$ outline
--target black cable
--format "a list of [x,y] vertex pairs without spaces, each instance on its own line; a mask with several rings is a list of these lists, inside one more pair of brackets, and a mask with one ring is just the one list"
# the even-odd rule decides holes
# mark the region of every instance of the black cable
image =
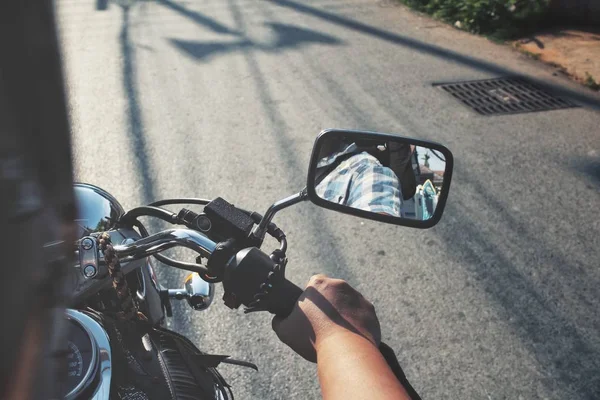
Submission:
[[168,257],[157,253],[153,255],[157,260],[165,264],[176,268],[198,273],[204,280],[207,280],[203,277],[207,276],[208,270],[203,266],[199,264],[185,262],[181,261],[177,261],[172,259]]
[[[279,241],[279,236],[283,235],[285,238],[285,235],[281,229],[277,227],[276,223],[270,222],[267,226],[267,233],[271,236],[275,238]],[[256,224],[259,224],[263,217],[262,215],[256,212],[253,212],[248,214],[253,219]]]
[[158,207],[148,206],[140,206],[132,209],[128,211],[122,216],[121,215],[120,221],[131,222],[142,216],[149,216],[158,218],[170,223],[174,224],[178,223],[177,215],[169,211]]
[[137,227],[139,230],[142,237],[146,237],[150,235],[149,234],[144,225],[139,220],[135,220],[133,223],[133,226]]
[[279,240],[278,238],[280,245],[280,249],[285,255],[287,248],[287,241],[285,235],[283,235]]
[[182,204],[187,204],[206,205],[210,203],[210,200],[195,198],[176,198],[174,199],[166,199],[157,201],[149,204],[149,206],[157,207],[165,205]]
[[[171,223],[180,223],[179,218],[176,214],[158,207],[163,205],[186,204],[207,205],[211,200],[195,198],[176,198],[162,200],[151,203],[147,206],[139,207],[131,210],[124,215],[121,219],[135,219],[134,225],[139,228],[143,236],[149,235],[144,226],[136,218],[140,216],[151,216],[159,218]],[[161,262],[170,266],[199,273],[205,281],[216,281],[207,274],[208,270],[204,267],[196,264],[179,261],[174,260],[166,256],[159,254],[155,254],[154,257]],[[267,225],[267,233],[276,239],[280,244],[280,249],[284,254],[287,249],[287,242],[285,233],[272,222]],[[238,210],[251,217],[256,224],[259,224],[263,217],[262,215],[256,212],[251,212],[236,206]]]

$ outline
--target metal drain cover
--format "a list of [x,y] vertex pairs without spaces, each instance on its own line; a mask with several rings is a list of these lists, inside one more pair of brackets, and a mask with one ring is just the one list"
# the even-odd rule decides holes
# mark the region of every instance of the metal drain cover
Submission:
[[551,94],[532,83],[520,78],[501,78],[450,83],[440,83],[432,85],[441,88],[478,113],[484,115],[500,115],[544,111],[578,107],[577,105],[569,101]]

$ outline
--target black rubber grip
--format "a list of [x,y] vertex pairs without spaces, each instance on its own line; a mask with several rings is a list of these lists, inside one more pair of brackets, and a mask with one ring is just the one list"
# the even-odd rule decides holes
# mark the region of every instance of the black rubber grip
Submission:
[[302,289],[287,279],[284,278],[275,284],[269,295],[269,302],[268,311],[282,318],[286,318],[291,313],[303,291]]
[[[230,261],[224,275],[223,285],[231,307],[235,308],[242,304],[250,308],[257,306],[283,318],[287,317],[292,311],[303,290],[285,278],[277,269],[273,260],[257,248],[253,247],[239,251],[234,259]],[[272,285],[270,288],[264,285]]]

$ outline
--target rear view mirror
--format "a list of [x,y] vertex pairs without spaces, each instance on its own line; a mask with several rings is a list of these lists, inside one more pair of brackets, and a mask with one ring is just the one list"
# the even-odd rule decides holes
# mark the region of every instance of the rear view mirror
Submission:
[[383,222],[419,228],[428,228],[434,226],[441,218],[449,191],[453,165],[453,154],[445,147],[437,143],[382,133],[340,130],[325,130],[317,137],[310,161],[307,186],[308,197],[315,204],[322,207]]

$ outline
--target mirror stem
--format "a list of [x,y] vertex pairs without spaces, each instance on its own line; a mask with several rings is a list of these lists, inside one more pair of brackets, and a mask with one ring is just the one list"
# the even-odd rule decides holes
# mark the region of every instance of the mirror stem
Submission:
[[256,238],[263,240],[269,224],[272,220],[276,213],[283,209],[291,206],[308,199],[307,189],[305,188],[300,192],[278,201],[271,205],[266,212],[258,225],[253,229],[252,235]]

